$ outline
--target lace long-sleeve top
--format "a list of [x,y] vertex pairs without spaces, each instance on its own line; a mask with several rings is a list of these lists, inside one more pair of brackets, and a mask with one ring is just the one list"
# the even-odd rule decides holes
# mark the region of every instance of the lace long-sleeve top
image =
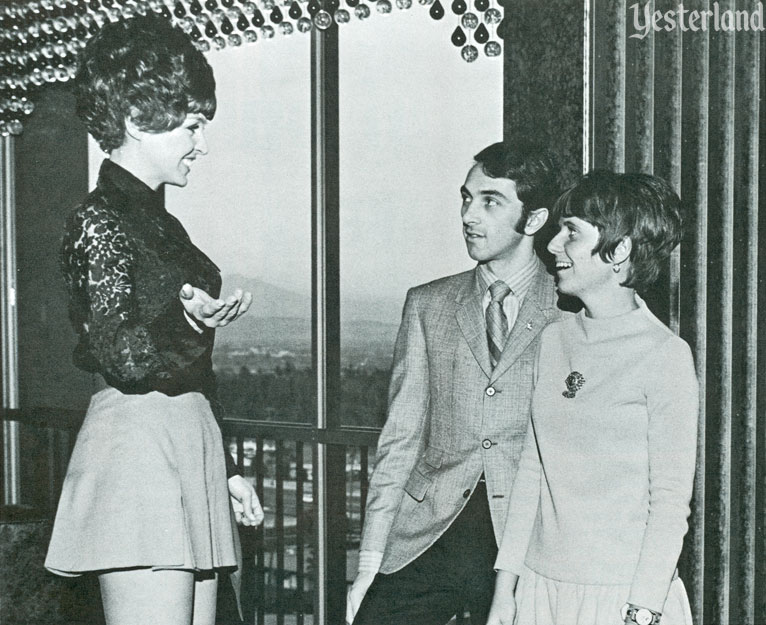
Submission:
[[211,358],[215,330],[204,328],[201,334],[195,331],[186,319],[178,293],[185,282],[205,290],[213,297],[218,297],[221,285],[219,270],[211,260],[193,244],[180,222],[165,210],[162,191],[155,192],[123,168],[108,159],[102,164],[96,189],[68,216],[63,242],[62,256],[63,270],[68,288],[70,318],[80,338],[73,359],[78,368],[101,374],[108,384],[127,394],[159,391],[171,396],[198,390],[211,398],[216,390]]

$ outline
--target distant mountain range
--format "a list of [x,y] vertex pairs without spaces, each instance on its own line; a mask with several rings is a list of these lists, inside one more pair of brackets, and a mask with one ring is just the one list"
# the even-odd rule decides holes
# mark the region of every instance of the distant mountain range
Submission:
[[[274,285],[259,279],[246,277],[239,274],[224,276],[222,294],[226,295],[238,287],[253,293],[253,304],[248,315],[253,317],[311,319],[311,301],[310,294],[303,294]],[[341,322],[364,321],[398,325],[401,318],[401,312],[404,301],[400,301],[390,298],[366,299],[344,298],[341,291]]]
[[[218,349],[262,346],[271,349],[283,349],[298,353],[305,352],[311,346],[311,301],[309,296],[273,285],[261,280],[237,275],[224,276],[223,294],[229,293],[238,287],[253,293],[253,304],[248,314],[230,326],[217,332],[216,344]],[[341,348],[344,353],[351,351],[372,354],[389,363],[401,315],[402,303],[382,298],[378,300],[341,299]]]

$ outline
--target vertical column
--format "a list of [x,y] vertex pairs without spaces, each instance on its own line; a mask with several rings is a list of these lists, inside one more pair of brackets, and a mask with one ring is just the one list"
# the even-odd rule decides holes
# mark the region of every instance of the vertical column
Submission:
[[[703,599],[705,584],[706,557],[705,540],[707,526],[705,505],[707,453],[705,442],[707,437],[707,388],[708,264],[708,218],[709,204],[708,179],[710,172],[708,160],[708,132],[710,121],[708,106],[710,95],[709,32],[700,31],[684,33],[682,47],[683,70],[682,83],[683,100],[682,104],[681,195],[686,211],[686,235],[681,259],[680,334],[690,345],[694,355],[700,387],[700,413],[698,423],[697,468],[691,510],[690,527],[681,561],[682,575],[689,591],[694,623],[709,622]],[[707,10],[708,0],[695,0],[688,5],[689,10]]]
[[551,146],[562,164],[566,181],[572,181],[582,173],[584,145],[583,141],[584,75],[584,21],[585,7],[589,0],[515,0],[507,5],[503,27],[504,47],[504,132],[506,139],[521,133],[529,135]]
[[[732,352],[732,436],[735,452],[732,457],[731,520],[731,552],[738,555],[732,557],[730,609],[731,623],[755,623],[755,602],[756,530],[758,519],[756,512],[757,474],[757,389],[758,293],[759,145],[760,33],[756,31],[739,31],[735,36],[734,145],[734,193],[733,212],[735,251],[733,255],[733,301],[736,305],[733,311]],[[759,4],[753,0],[737,0],[736,8],[752,14]]]
[[[718,623],[736,622],[730,619],[732,514],[732,444],[733,324],[734,192],[735,170],[734,154],[735,80],[735,32],[713,31],[710,36],[710,64],[715,70],[710,72],[709,125],[709,148],[708,155],[710,175],[708,179],[709,207],[708,257],[709,261],[708,279],[709,297],[708,323],[707,438],[706,470],[707,476],[706,515],[711,522],[707,526],[705,585],[704,583],[706,621]],[[724,11],[734,9],[734,2],[719,1],[717,6]]]
[[[756,400],[756,477],[756,501],[755,576],[754,585],[758,590],[766,587],[766,508],[766,480],[762,479],[766,472],[766,421],[763,417],[766,413],[766,392],[758,388]],[[758,129],[758,153],[759,165],[758,206],[766,206],[766,138],[766,123],[760,123]],[[759,323],[757,329],[756,372],[758,381],[766,379],[766,324]],[[757,259],[759,268],[757,304],[759,311],[766,311],[766,286],[763,281],[766,270],[766,244],[758,246],[758,255]],[[760,623],[766,622],[766,592],[756,592],[753,622]],[[761,79],[758,87],[759,99],[758,113],[760,120],[766,120],[766,80]],[[759,241],[766,241],[766,219],[759,214],[757,222],[757,235]],[[758,68],[761,75],[766,67],[766,47],[760,40]]]
[[[655,46],[661,46],[666,33],[656,36],[652,31],[644,38],[631,36],[636,34],[631,26],[624,33],[625,46],[624,59],[625,67],[631,70],[630,81],[623,78],[624,86],[624,99],[623,112],[625,123],[625,143],[624,170],[631,172],[655,173],[654,153],[655,133],[655,117],[654,113],[656,105],[655,73]],[[618,48],[623,37],[615,37],[615,44]],[[663,59],[658,69],[660,72],[667,59]],[[632,12],[630,9],[626,15],[626,23]],[[652,9],[656,3],[649,1]]]
[[[654,90],[653,107],[654,111],[653,172],[667,180],[680,195],[681,189],[682,145],[682,79],[683,75],[682,38],[683,31],[677,29],[670,32],[663,32],[662,36],[654,38]],[[680,330],[681,257],[686,252],[686,246],[682,245],[673,253],[668,266],[668,288],[664,296],[664,304],[667,308],[668,325],[677,334]],[[658,10],[665,11],[678,6],[672,4],[674,0],[657,0],[655,4]]]
[[[340,365],[339,221],[339,176],[338,35],[337,26],[333,24],[328,30],[312,30],[312,246],[313,259],[312,304],[313,328],[312,349],[316,380],[317,429],[339,429]],[[314,487],[317,535],[316,554],[316,622],[320,625],[343,622],[345,609],[345,452],[343,447],[317,444]]]
[[[69,89],[59,84],[50,84],[35,95],[35,112],[25,119],[24,131],[14,142],[15,176],[13,180],[16,217],[14,230],[18,311],[17,323],[18,377],[18,404],[24,410],[41,406],[51,409],[85,409],[94,389],[92,376],[74,367],[71,355],[77,339],[67,315],[67,294],[61,270],[59,253],[66,215],[88,194],[86,129],[74,114],[74,99]],[[48,472],[39,451],[35,428],[20,425],[22,503],[42,508],[49,503],[55,505],[59,485],[55,485],[55,496],[49,502]]]
[[626,0],[593,0],[593,40],[592,45],[593,65],[591,74],[593,99],[591,108],[594,122],[593,127],[593,167],[624,171],[625,165],[625,144],[626,40]]
[[[0,339],[0,349],[2,353],[2,408],[7,409],[19,408],[18,388],[18,344],[15,225],[15,167],[14,138],[5,136],[0,141],[0,321],[2,332]],[[20,455],[19,422],[3,420],[4,505],[14,505],[20,503]]]

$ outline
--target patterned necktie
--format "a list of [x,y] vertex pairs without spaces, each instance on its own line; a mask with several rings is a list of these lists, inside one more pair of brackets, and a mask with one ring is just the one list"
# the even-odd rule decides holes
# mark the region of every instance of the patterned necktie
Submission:
[[504,347],[508,336],[509,328],[508,321],[503,309],[503,301],[511,292],[511,288],[504,282],[499,280],[490,285],[489,289],[491,300],[488,306],[485,314],[486,318],[487,334],[491,365],[494,369],[500,359]]

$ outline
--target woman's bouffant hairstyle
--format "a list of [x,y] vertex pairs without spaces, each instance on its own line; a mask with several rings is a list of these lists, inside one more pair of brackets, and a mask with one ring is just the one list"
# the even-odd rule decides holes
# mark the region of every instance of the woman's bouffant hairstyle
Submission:
[[523,204],[523,217],[528,216],[529,212],[541,208],[551,208],[561,190],[558,167],[552,154],[541,145],[527,138],[518,137],[513,140],[492,144],[474,156],[475,162],[481,164],[484,174],[493,178],[506,178],[514,181],[518,198]]
[[125,136],[125,119],[129,118],[142,130],[152,132],[168,131],[178,127],[190,113],[199,113],[212,120],[216,109],[215,84],[212,69],[203,55],[185,34],[160,17],[147,16],[129,19],[105,25],[87,44],[82,51],[74,84],[77,114],[103,150],[108,153],[121,146]]
[[656,281],[664,263],[682,239],[681,199],[665,180],[652,175],[636,173],[615,173],[596,169],[586,175],[558,199],[554,208],[554,218],[577,217],[597,227],[600,237],[593,254],[598,253],[602,260],[610,262],[619,243],[626,237],[631,239],[630,270],[622,285],[641,291]]

